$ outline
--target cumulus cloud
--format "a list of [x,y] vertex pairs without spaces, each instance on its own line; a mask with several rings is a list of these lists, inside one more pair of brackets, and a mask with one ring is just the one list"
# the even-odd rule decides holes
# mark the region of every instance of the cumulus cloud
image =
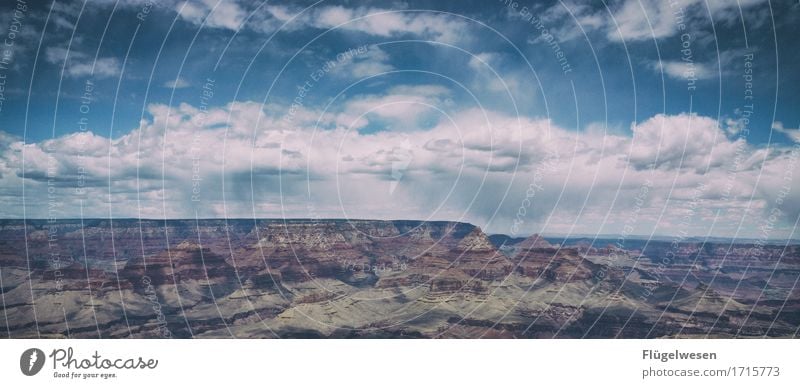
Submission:
[[631,126],[634,136],[629,160],[635,168],[641,169],[666,167],[670,169],[677,169],[686,168],[700,171],[710,166],[715,167],[721,166],[733,159],[737,150],[741,145],[742,139],[731,141],[716,120],[694,114],[665,115],[659,114],[641,123]]
[[[442,120],[431,127],[371,132],[355,131],[343,117],[359,117],[371,110],[386,120],[418,115],[416,111],[375,110],[404,94],[440,104],[448,90],[434,85],[399,88],[385,95],[355,96],[334,113],[309,110],[287,122],[285,107],[240,101],[205,110],[184,103],[177,106],[152,105],[147,108],[150,118],[122,137],[111,139],[89,132],[71,134],[43,142],[26,144],[7,133],[0,136],[0,195],[4,216],[21,216],[19,203],[23,183],[28,217],[48,217],[48,187],[57,188],[58,217],[74,217],[82,205],[85,216],[180,217],[262,217],[322,217],[446,219],[471,221],[495,232],[510,233],[516,223],[518,232],[620,233],[644,185],[650,188],[639,217],[638,231],[673,234],[692,205],[698,185],[702,185],[703,212],[688,233],[705,234],[714,216],[724,217],[723,228],[755,213],[768,211],[792,166],[791,152],[785,148],[761,148],[727,137],[717,120],[689,114],[656,116],[631,126],[632,135],[561,128],[545,118],[513,117],[499,112],[450,108],[452,120]],[[785,199],[780,204],[787,219],[797,214]],[[746,233],[755,234],[756,223],[750,222]],[[736,233],[736,230],[715,230],[710,234]]]

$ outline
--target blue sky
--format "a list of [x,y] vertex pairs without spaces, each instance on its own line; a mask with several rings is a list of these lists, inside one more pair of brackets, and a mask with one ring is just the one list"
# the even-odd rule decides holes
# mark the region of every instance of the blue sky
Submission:
[[[792,236],[800,205],[793,153],[800,122],[798,4],[790,1],[743,0],[738,2],[696,0],[580,2],[447,1],[437,2],[268,2],[232,0],[112,2],[107,0],[33,4],[4,1],[0,20],[9,50],[0,118],[2,157],[0,191],[4,217],[73,217],[81,215],[107,217],[331,217],[452,219],[472,222],[496,233],[617,234],[632,228],[640,235],[688,234],[781,238]],[[644,206],[636,205],[644,187]]]

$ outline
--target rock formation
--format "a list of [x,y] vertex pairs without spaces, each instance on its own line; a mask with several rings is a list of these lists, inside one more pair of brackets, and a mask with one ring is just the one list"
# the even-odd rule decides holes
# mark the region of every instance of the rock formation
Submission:
[[344,220],[126,220],[0,221],[0,292],[3,312],[0,316],[0,334],[15,338],[57,337],[88,338],[169,337],[254,338],[293,337],[377,337],[538,338],[711,336],[715,337],[792,336],[800,323],[800,293],[793,287],[800,273],[800,247],[774,245],[755,250],[752,244],[707,243],[656,241],[634,244],[625,251],[605,242],[551,243],[536,234],[524,239],[486,235],[478,226],[455,222]]

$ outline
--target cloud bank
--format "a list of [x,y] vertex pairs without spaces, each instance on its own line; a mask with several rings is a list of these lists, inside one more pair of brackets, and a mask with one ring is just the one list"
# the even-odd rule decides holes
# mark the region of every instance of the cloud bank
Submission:
[[[756,146],[730,136],[725,125],[711,118],[692,114],[658,115],[631,126],[632,136],[606,133],[598,123],[590,130],[561,129],[546,118],[514,117],[498,112],[444,107],[447,116],[431,126],[407,120],[446,105],[447,89],[431,85],[398,88],[385,95],[356,95],[338,110],[325,112],[303,108],[290,121],[285,120],[289,107],[241,101],[206,110],[183,103],[178,106],[149,105],[148,118],[127,135],[112,139],[90,132],[79,132],[38,143],[24,144],[19,138],[3,133],[0,144],[0,190],[4,203],[26,205],[4,207],[2,217],[77,217],[81,208],[85,217],[313,217],[465,220],[496,232],[511,233],[516,220],[516,233],[620,233],[637,207],[637,229],[647,233],[674,234],[684,229],[689,235],[758,235],[758,224],[748,221],[779,208],[782,222],[796,220],[800,203],[786,199],[775,202],[784,185],[796,193],[800,186],[785,177],[795,169],[797,148]],[[375,122],[401,125],[405,130],[369,130]],[[641,199],[642,187],[648,187],[647,195]],[[682,222],[689,213],[693,222]]]

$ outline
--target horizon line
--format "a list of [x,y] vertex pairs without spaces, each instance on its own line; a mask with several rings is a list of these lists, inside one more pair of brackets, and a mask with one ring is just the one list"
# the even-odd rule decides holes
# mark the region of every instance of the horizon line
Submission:
[[[112,221],[116,220],[135,221],[209,221],[220,220],[241,221],[245,220],[252,221],[266,220],[271,221],[326,221],[349,222],[353,221],[364,222],[406,222],[429,223],[453,223],[470,225],[479,228],[488,236],[502,235],[511,238],[526,238],[537,235],[543,238],[560,239],[570,239],[585,238],[604,239],[619,238],[623,234],[599,234],[583,233],[571,234],[542,232],[519,235],[513,235],[505,233],[496,233],[488,232],[479,226],[467,221],[441,220],[395,219],[341,218],[288,218],[266,217],[259,218],[253,217],[201,218],[148,218],[126,217],[105,218],[101,217],[66,217],[57,219],[53,222],[47,218],[0,218],[0,222],[13,221],[39,221],[53,223],[68,221],[78,221],[97,220]],[[686,240],[701,239],[709,240],[713,239],[762,241],[767,242],[776,241],[800,243],[800,238],[773,238],[765,239],[743,236],[738,237],[714,235],[706,236],[697,235],[682,238],[682,242],[689,242]],[[659,241],[668,241],[678,236],[660,234],[651,236],[639,235],[627,235],[626,240]]]

